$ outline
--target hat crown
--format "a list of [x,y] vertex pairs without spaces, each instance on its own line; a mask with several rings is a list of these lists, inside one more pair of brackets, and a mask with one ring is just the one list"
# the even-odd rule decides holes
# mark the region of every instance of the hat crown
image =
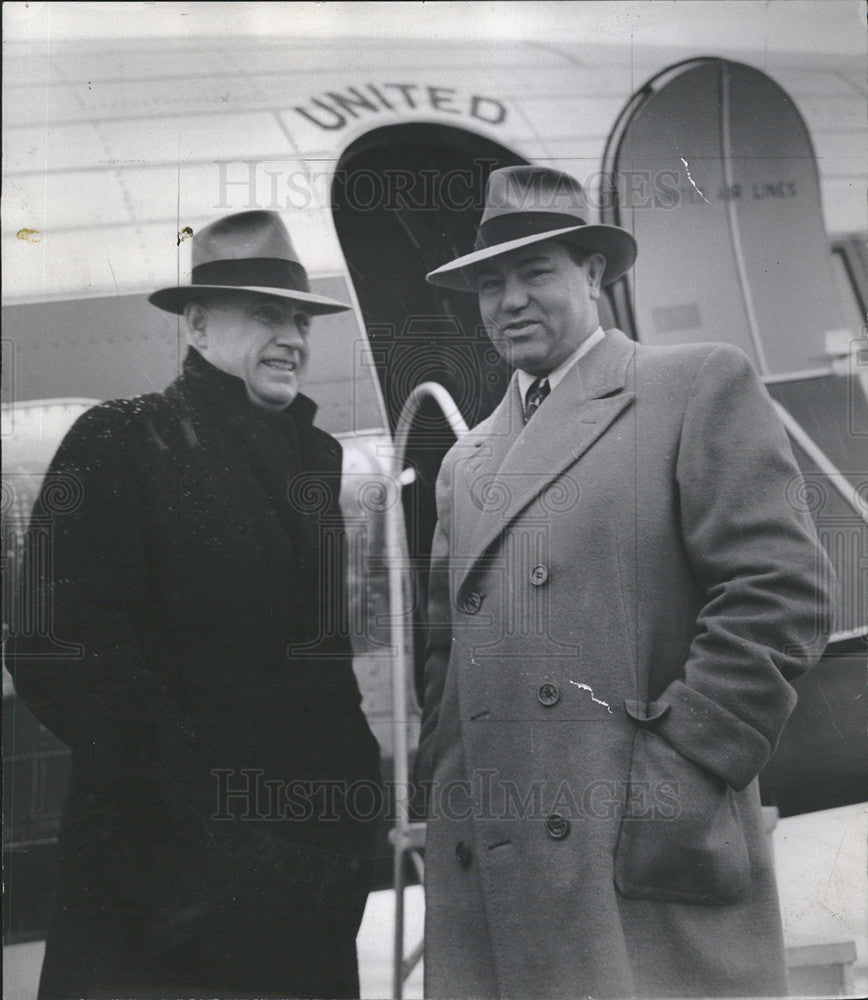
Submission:
[[227,260],[256,260],[267,259],[288,261],[297,265],[301,264],[286,227],[277,213],[264,210],[255,210],[226,216],[208,225],[192,237],[192,267]]
[[186,303],[207,292],[218,289],[222,292],[245,291],[294,300],[312,314],[338,312],[350,309],[350,305],[311,291],[307,273],[298,257],[284,222],[276,212],[265,210],[252,210],[226,216],[204,227],[192,237],[191,254],[191,285],[157,290],[148,299],[157,307],[177,314],[183,312]]
[[587,201],[581,184],[569,174],[543,166],[528,164],[494,169],[488,177],[483,215],[478,227],[473,250],[430,272],[427,276],[429,283],[465,291],[477,291],[476,269],[481,262],[544,240],[561,239],[587,253],[600,253],[606,260],[603,283],[608,284],[618,279],[633,265],[637,250],[635,240],[629,232],[617,226],[590,223]]
[[[573,218],[577,224],[586,224],[588,215],[587,202],[581,185],[577,180],[566,173],[549,168],[530,165],[522,165],[496,169],[489,175],[481,226],[493,219],[510,215],[530,213],[549,213],[556,216]],[[570,225],[568,220],[558,225]]]

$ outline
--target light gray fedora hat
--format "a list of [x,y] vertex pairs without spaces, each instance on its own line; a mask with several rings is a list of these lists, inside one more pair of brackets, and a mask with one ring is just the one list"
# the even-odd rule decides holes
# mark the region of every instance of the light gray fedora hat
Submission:
[[208,292],[223,291],[243,291],[259,293],[297,301],[311,314],[327,314],[351,309],[350,305],[311,292],[307,274],[292,244],[287,228],[276,212],[258,210],[229,215],[207,226],[192,237],[192,259],[191,284],[158,290],[149,296],[149,301],[160,309],[177,314],[182,313],[186,304]]
[[619,227],[602,224],[589,224],[586,198],[580,183],[568,174],[547,167],[526,165],[501,168],[491,172],[487,183],[484,212],[478,228],[474,250],[430,272],[426,277],[429,283],[465,291],[476,291],[475,266],[485,261],[533,243],[554,238],[563,239],[580,249],[602,254],[607,259],[602,284],[609,284],[621,277],[634,263],[637,252],[636,242],[629,232]]

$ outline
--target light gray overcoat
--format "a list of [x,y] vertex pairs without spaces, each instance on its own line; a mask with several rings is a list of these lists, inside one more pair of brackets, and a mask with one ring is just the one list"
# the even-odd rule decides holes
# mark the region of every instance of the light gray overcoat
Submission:
[[518,997],[774,995],[786,993],[780,916],[755,776],[771,754],[796,698],[789,681],[815,664],[827,638],[829,568],[804,505],[800,475],[767,394],[744,355],[726,344],[644,348],[614,330],[568,373],[525,428],[515,379],[495,412],[446,455],[438,482],[438,525],[433,548],[425,704],[416,777],[432,783],[426,857],[426,997]]

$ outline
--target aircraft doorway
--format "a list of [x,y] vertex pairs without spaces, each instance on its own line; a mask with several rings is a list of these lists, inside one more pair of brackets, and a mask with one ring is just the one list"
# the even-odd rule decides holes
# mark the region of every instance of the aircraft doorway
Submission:
[[[476,297],[432,286],[425,282],[425,273],[471,249],[482,212],[487,178],[492,169],[527,162],[504,147],[466,131],[445,126],[408,124],[374,129],[348,148],[338,165],[332,191],[332,205],[337,233],[358,297],[392,432],[409,393],[420,383],[434,381],[447,389],[469,427],[486,417],[501,399],[510,378],[510,369],[493,348],[482,330]],[[438,406],[430,399],[422,404],[408,441],[407,458],[417,477],[403,492],[410,558],[414,566],[417,617],[425,607],[428,562],[435,523],[434,484],[443,456],[456,439]],[[421,650],[416,648],[417,694]]]
[[510,375],[505,364],[495,355],[481,330],[475,297],[426,284],[424,274],[448,260],[472,249],[476,226],[481,215],[486,181],[492,168],[527,162],[503,147],[463,130],[444,126],[408,124],[374,129],[348,148],[339,164],[331,193],[336,230],[358,296],[375,361],[392,430],[407,396],[414,386],[429,379],[446,386],[470,426],[486,416],[500,399]]

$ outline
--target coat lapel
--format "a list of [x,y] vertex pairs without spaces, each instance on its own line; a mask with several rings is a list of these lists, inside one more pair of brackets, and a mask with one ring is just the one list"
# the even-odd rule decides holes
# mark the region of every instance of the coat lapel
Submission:
[[515,445],[524,427],[521,402],[517,385],[517,376],[513,375],[503,399],[485,423],[473,429],[469,443],[471,454],[468,461],[468,468],[471,473],[489,474],[494,473],[499,469]]
[[611,329],[604,340],[573,366],[530,422],[524,427],[515,378],[508,388],[507,397],[495,413],[483,439],[472,444],[482,453],[480,462],[470,458],[467,467],[473,509],[479,512],[470,534],[464,577],[511,521],[566,469],[576,463],[633,401],[634,393],[627,386],[635,344],[619,331]]

